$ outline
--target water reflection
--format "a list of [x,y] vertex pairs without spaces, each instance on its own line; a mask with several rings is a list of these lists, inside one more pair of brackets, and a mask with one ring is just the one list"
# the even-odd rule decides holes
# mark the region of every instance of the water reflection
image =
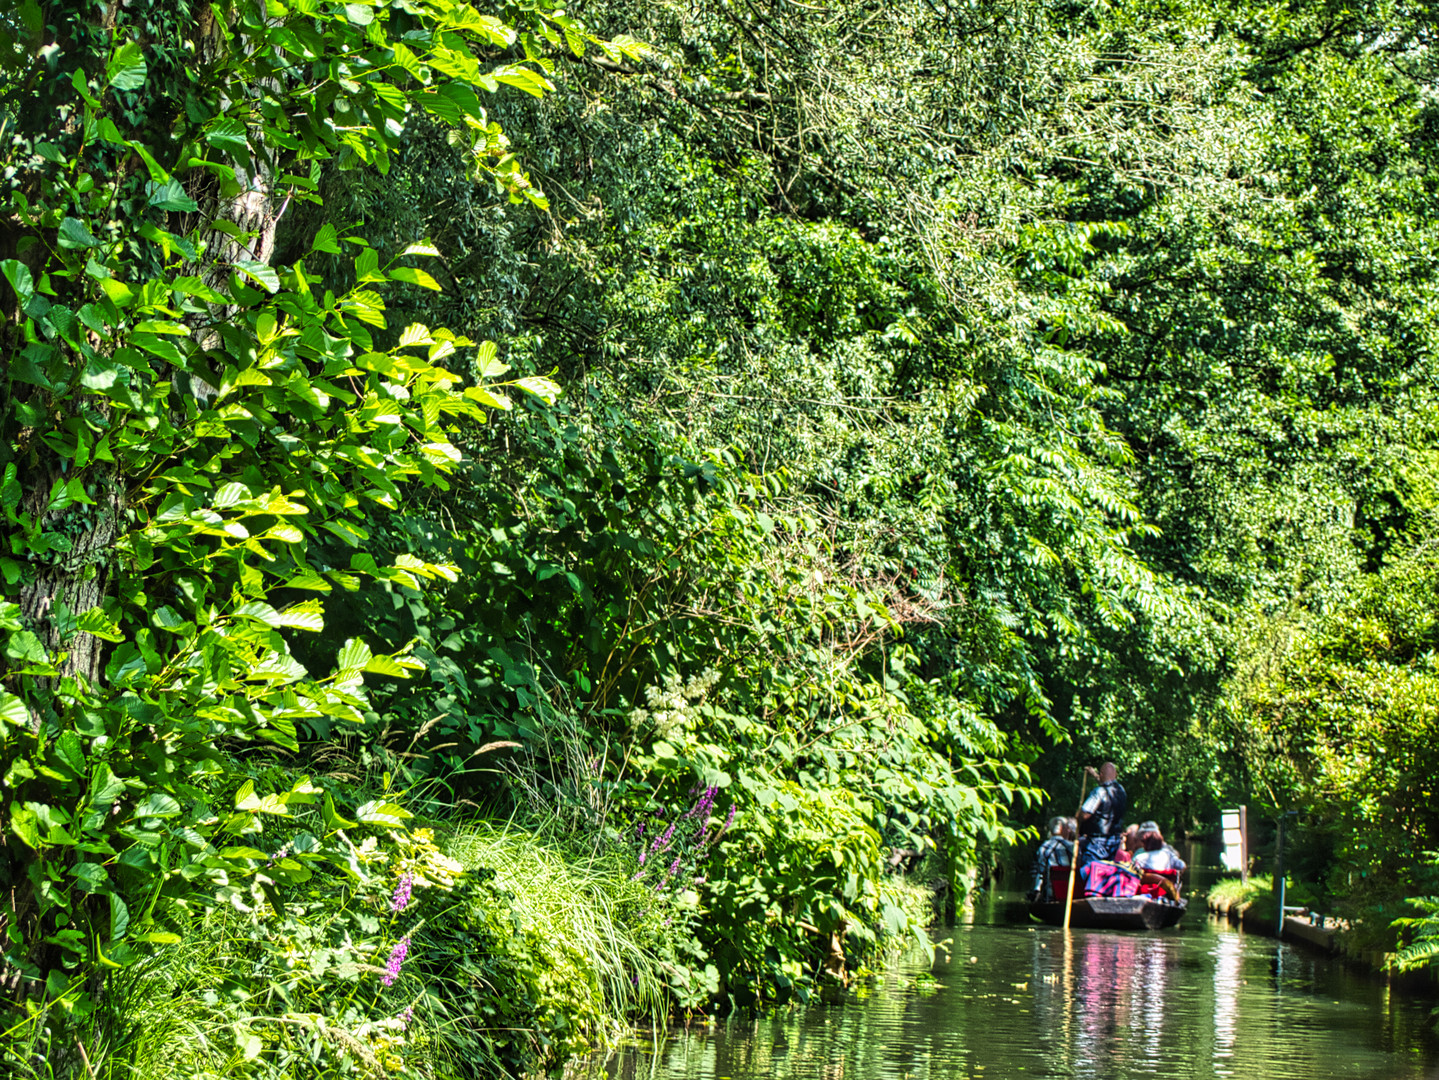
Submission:
[[671,1080],[967,1080],[1038,1077],[1068,1080],[1126,1080],[1163,1075],[1167,1080],[1225,1077],[1237,1080],[1435,1080],[1439,1052],[1425,1002],[1385,994],[1384,987],[1318,958],[1192,915],[1180,929],[1138,935],[982,923],[954,929],[952,960],[935,965],[939,987],[914,978],[924,970],[918,960],[874,986],[858,989],[846,1004],[728,1019],[648,1046],[641,1045],[573,1070],[575,1077]]
[[1233,1057],[1238,1023],[1238,1008],[1239,992],[1242,981],[1240,975],[1243,953],[1243,938],[1237,933],[1217,934],[1212,952],[1214,963],[1213,985],[1214,991],[1214,1042],[1212,1056],[1216,1077],[1227,1077],[1233,1075],[1228,1062]]

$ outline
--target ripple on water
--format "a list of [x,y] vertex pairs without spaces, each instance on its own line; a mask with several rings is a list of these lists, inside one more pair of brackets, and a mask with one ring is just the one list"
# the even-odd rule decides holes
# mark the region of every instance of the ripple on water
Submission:
[[1106,933],[984,923],[953,928],[951,958],[935,963],[938,986],[915,981],[923,961],[902,967],[875,986],[857,989],[845,1004],[732,1018],[577,1065],[572,1077],[626,1080],[1004,1080],[1011,1078],[1113,1080],[1161,1076],[1169,1080],[1439,1080],[1439,1049],[1426,1003],[1388,992],[1385,986],[1314,955],[1248,935],[1194,913],[1176,930],[1144,934]]

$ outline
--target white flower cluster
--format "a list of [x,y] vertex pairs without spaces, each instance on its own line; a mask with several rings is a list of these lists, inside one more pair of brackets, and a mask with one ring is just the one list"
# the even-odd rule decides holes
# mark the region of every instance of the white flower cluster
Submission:
[[678,675],[666,675],[661,685],[650,685],[645,692],[646,707],[635,707],[628,718],[637,727],[647,721],[653,724],[657,734],[662,737],[675,728],[684,724],[692,718],[694,711],[719,680],[719,671],[708,668],[683,683]]

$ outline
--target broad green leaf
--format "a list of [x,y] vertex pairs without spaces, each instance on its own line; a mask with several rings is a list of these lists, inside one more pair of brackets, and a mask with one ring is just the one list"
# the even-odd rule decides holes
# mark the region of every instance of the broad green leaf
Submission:
[[149,205],[163,210],[192,213],[198,209],[198,204],[184,190],[179,181],[172,178],[162,183],[156,183],[152,181],[149,185]]
[[492,392],[490,389],[482,387],[471,387],[463,391],[463,396],[477,402],[482,405],[493,409],[508,410],[513,407],[512,401],[506,396]]
[[113,802],[125,793],[126,784],[114,775],[108,764],[100,763],[92,774],[90,785],[91,789],[90,802],[93,807],[102,807]]
[[141,47],[133,42],[126,42],[112,56],[106,68],[107,83],[112,88],[123,91],[136,91],[144,85],[147,72],[147,66]]
[[245,157],[249,152],[246,128],[239,120],[227,118],[219,121],[205,133],[205,140],[212,146],[236,156]]
[[15,292],[22,308],[29,303],[35,292],[33,277],[30,270],[26,265],[15,259],[7,259],[0,262],[0,270]]
[[29,722],[29,714],[23,700],[17,696],[8,692],[0,690],[0,732],[4,731],[5,724],[16,727],[28,726]]
[[255,786],[253,780],[247,779],[238,790],[234,798],[234,804],[237,810],[252,810],[259,807],[259,801],[255,794]]
[[75,776],[83,776],[85,769],[85,760],[79,735],[74,730],[60,733],[53,744],[56,755]]
[[403,828],[404,821],[413,817],[412,813],[397,804],[373,799],[363,804],[356,809],[357,820],[362,824],[388,828]]
[[554,380],[541,376],[528,376],[513,381],[512,385],[530,394],[540,398],[549,404],[554,404],[561,392],[560,386]]
[[124,636],[117,624],[101,609],[97,607],[83,613],[78,617],[77,626],[82,631],[112,642],[119,642],[124,640]]
[[76,880],[83,891],[92,893],[109,886],[109,878],[105,867],[101,864],[89,862],[80,862],[71,868],[70,873]]
[[390,278],[397,281],[407,282],[432,291],[441,291],[441,286],[432,276],[422,270],[405,267],[398,267],[388,272]]
[[497,346],[493,341],[485,340],[477,348],[475,364],[479,377],[483,379],[493,379],[508,372],[510,367],[497,360]]
[[38,850],[41,845],[37,816],[34,811],[26,807],[12,803],[10,813],[10,827],[14,835],[30,847]]
[[249,488],[239,482],[233,482],[224,485],[216,492],[211,503],[212,507],[217,510],[229,509],[242,503],[251,501],[253,496]]
[[98,247],[101,243],[89,230],[84,223],[74,218],[66,217],[61,222],[58,232],[58,243],[62,248],[73,249],[86,249]]
[[380,674],[398,678],[409,678],[409,672],[388,655],[374,655],[366,663],[363,670],[369,673]]
[[367,645],[361,639],[349,639],[336,655],[336,666],[338,670],[353,669],[362,669],[370,660],[373,654]]
[[275,294],[280,288],[280,281],[277,271],[267,264],[251,260],[236,260],[233,265],[240,271],[267,291]]
[[326,794],[322,806],[321,815],[327,829],[332,830],[351,828],[355,826],[356,822],[348,820],[339,814],[330,795]]
[[178,801],[171,796],[162,792],[153,792],[138,803],[134,811],[134,816],[138,818],[154,817],[163,818],[176,816],[180,814],[182,809]]
[[333,254],[340,254],[341,250],[337,237],[337,232],[334,225],[327,223],[320,228],[310,250]]

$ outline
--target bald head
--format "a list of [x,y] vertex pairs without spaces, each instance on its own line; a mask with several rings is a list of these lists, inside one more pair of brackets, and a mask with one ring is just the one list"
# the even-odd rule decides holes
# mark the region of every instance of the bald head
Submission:
[[1117,769],[1114,763],[1110,762],[1104,762],[1099,769],[1099,779],[1101,783],[1108,783],[1114,781],[1117,777]]

